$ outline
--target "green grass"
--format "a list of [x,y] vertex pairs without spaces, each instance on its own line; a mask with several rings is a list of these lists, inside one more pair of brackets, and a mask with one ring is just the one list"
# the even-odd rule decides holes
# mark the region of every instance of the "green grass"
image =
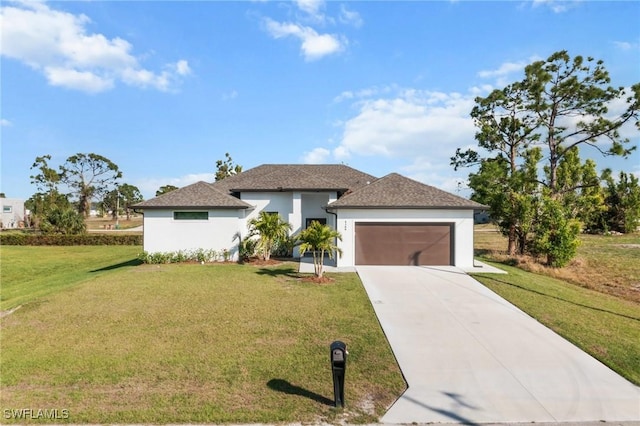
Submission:
[[634,302],[570,284],[564,281],[550,277],[524,271],[518,268],[493,264],[507,271],[508,275],[474,274],[474,278],[541,322],[598,359],[634,383],[640,385],[640,305]]
[[4,311],[25,304],[38,300],[84,281],[95,279],[105,274],[113,272],[119,268],[139,264],[136,259],[137,254],[142,251],[142,247],[132,246],[76,246],[62,247],[46,246],[42,247],[16,246],[3,246],[0,250],[0,267],[1,279],[0,310]]
[[[116,267],[132,259],[131,255],[114,258],[111,264],[96,253],[87,253],[94,263],[77,251],[74,260],[86,271],[73,276],[77,283],[59,287],[2,319],[2,365],[0,407],[4,409],[35,408],[68,410],[69,417],[58,421],[74,423],[190,423],[374,422],[404,390],[403,378],[377,321],[371,305],[356,274],[335,274],[333,283],[320,285],[299,279],[293,263],[268,268],[231,264],[199,265],[142,265],[134,267]],[[349,351],[345,390],[346,408],[341,411],[332,407],[333,392],[329,362],[329,343],[338,339],[347,342]],[[46,249],[33,247],[23,252],[3,250],[3,262],[16,262],[15,255],[45,260]],[[71,272],[50,267],[43,270],[51,279]],[[99,273],[86,272],[111,266],[116,268]]]
[[510,260],[506,255],[507,239],[499,233],[493,225],[477,225],[475,228],[474,241],[476,253],[483,259],[492,261],[517,263],[520,268],[543,275],[551,276],[579,286],[596,290],[606,294],[618,296],[623,299],[640,303],[640,234],[616,235],[596,235],[582,234],[576,257],[566,266],[562,268],[547,268],[530,257],[520,256]]

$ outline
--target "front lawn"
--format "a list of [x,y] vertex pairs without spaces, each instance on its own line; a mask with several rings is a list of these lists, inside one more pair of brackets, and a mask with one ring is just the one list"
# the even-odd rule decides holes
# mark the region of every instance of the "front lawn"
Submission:
[[[135,257],[114,258],[112,265],[97,261],[79,282],[36,299],[2,319],[2,366],[0,406],[4,409],[56,409],[69,416],[54,421],[76,423],[191,423],[374,422],[404,390],[404,381],[356,273],[330,275],[336,281],[322,286],[299,279],[294,262],[272,267],[230,264],[148,265],[133,266]],[[346,409],[332,408],[333,391],[329,361],[329,344],[334,340],[346,341],[349,352],[345,389]],[[44,248],[31,247],[26,255],[36,264]],[[20,419],[15,422],[51,423],[50,419]],[[84,264],[80,251],[68,263]],[[3,263],[14,254],[3,250]],[[6,300],[12,307],[17,299],[17,295]],[[55,282],[55,271],[46,271]]]

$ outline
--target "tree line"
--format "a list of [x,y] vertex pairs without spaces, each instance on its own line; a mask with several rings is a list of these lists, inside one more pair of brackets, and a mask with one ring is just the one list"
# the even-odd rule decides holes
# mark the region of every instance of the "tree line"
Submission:
[[[523,79],[491,92],[487,97],[477,97],[471,115],[478,132],[475,136],[479,149],[457,150],[450,163],[454,168],[475,166],[478,170],[469,174],[469,186],[473,190],[472,199],[488,206],[491,218],[508,240],[507,253],[511,255],[527,253],[544,258],[547,265],[557,267],[565,266],[575,255],[579,242],[579,232],[635,232],[640,224],[640,189],[637,177],[622,170],[616,175],[608,168],[598,173],[594,159],[581,160],[579,151],[584,148],[603,156],[628,157],[637,147],[619,133],[621,128],[629,123],[640,129],[640,82],[628,88],[611,86],[609,74],[602,61],[576,56],[572,59],[565,50],[551,55],[548,59],[534,62],[526,67]],[[620,112],[610,111],[615,104],[624,106]]]
[[[33,173],[30,177],[32,184],[36,186],[37,192],[24,203],[31,213],[27,226],[33,226],[45,233],[72,234],[82,233],[86,231],[85,219],[90,215],[93,202],[97,200],[99,211],[110,212],[115,220],[122,211],[130,220],[131,206],[144,200],[140,191],[136,186],[118,181],[122,178],[122,173],[117,165],[109,159],[101,155],[93,153],[78,153],[67,158],[65,162],[57,167],[51,165],[51,154],[36,157],[31,167]],[[215,181],[242,172],[242,166],[235,164],[229,154],[225,152],[225,160],[216,160]],[[175,185],[163,185],[155,192],[157,196],[179,189]]]

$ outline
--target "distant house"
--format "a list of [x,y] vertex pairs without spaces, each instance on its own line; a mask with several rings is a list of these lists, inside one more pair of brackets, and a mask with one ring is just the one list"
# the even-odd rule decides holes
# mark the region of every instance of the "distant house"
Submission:
[[1,220],[1,225],[2,229],[8,229],[24,227],[25,213],[24,200],[15,198],[0,198],[0,205],[2,213]]
[[342,233],[342,241],[336,242],[344,253],[337,261],[337,266],[372,265],[453,265],[467,268],[473,265],[473,238],[474,210],[486,208],[480,204],[421,183],[395,173],[379,178],[344,165],[276,165],[266,164],[213,183],[199,182],[132,206],[144,212],[144,249],[148,252],[165,252],[201,248],[228,251],[237,259],[237,235],[247,235],[247,224],[262,211],[277,213],[293,227],[293,234],[303,230],[313,221],[323,222]]

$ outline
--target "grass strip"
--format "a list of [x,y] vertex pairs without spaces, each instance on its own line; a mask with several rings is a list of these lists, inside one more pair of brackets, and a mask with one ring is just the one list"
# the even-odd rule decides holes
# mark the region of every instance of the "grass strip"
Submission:
[[561,280],[524,271],[514,267],[493,263],[493,265],[507,271],[509,275],[474,274],[473,277],[495,292],[562,336],[599,360],[635,384],[640,385],[640,306],[636,303],[588,289],[569,284]]

